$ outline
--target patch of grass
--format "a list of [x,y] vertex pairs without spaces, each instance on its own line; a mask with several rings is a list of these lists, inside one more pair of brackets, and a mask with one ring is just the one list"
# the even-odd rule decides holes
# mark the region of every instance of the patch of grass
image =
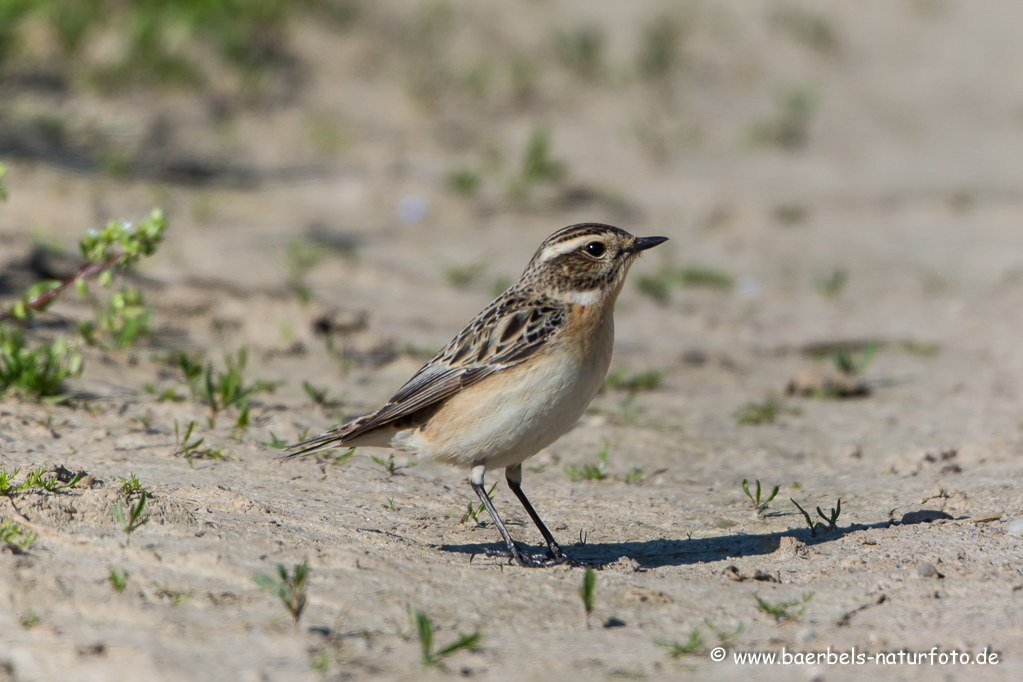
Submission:
[[250,384],[246,383],[245,373],[248,355],[246,347],[242,347],[234,356],[224,352],[225,371],[215,370],[211,362],[202,363],[181,351],[174,356],[177,366],[181,370],[194,398],[209,406],[211,411],[211,418],[215,419],[220,412],[231,407],[242,409],[253,395],[262,392],[272,392],[279,384],[259,380]]
[[74,486],[80,478],[80,474],[76,474],[67,482],[61,482],[56,475],[47,475],[44,466],[29,471],[23,481],[15,484],[14,480],[22,469],[17,468],[10,472],[5,469],[0,469],[0,496],[12,498],[16,495],[26,492],[34,488],[38,488],[50,492],[58,492]]
[[312,293],[306,282],[309,272],[322,261],[323,255],[322,248],[302,238],[296,237],[288,241],[286,249],[287,277],[288,284],[301,304],[308,304],[312,298]]
[[793,415],[799,415],[803,412],[797,407],[786,407],[777,399],[771,396],[762,402],[749,402],[732,414],[739,425],[760,425],[773,422],[777,416],[786,414]]
[[455,193],[467,199],[475,198],[478,194],[482,186],[482,176],[478,171],[468,167],[463,166],[451,171],[448,175],[447,182],[448,187]]
[[294,566],[291,574],[283,564],[276,564],[276,577],[261,573],[254,574],[253,579],[260,588],[278,597],[287,610],[294,623],[298,623],[307,604],[307,594],[309,567],[307,558],[301,563]]
[[625,476],[625,482],[628,484],[633,484],[638,483],[642,480],[643,474],[643,469],[638,467],[633,467]]
[[78,322],[77,331],[87,344],[107,349],[124,349],[152,332],[150,322],[151,308],[136,287],[126,287],[111,295],[105,306],[95,308],[95,319]]
[[762,515],[771,501],[775,498],[779,491],[780,487],[776,485],[771,489],[766,498],[761,499],[761,485],[758,479],[755,482],[755,496],[751,494],[748,485],[748,479],[744,478],[742,482],[742,490],[754,505],[755,513],[758,517]]
[[705,648],[705,644],[700,634],[699,628],[694,627],[690,631],[687,641],[683,643],[675,641],[656,640],[655,644],[667,649],[667,655],[671,658],[676,659],[696,652],[701,651]]
[[598,460],[597,464],[586,463],[581,466],[571,465],[566,466],[564,471],[565,475],[570,481],[575,482],[583,480],[602,480],[609,477],[605,470],[609,451],[609,441],[604,439],[602,448],[598,453]]
[[118,593],[123,593],[127,586],[129,575],[127,571],[123,569],[109,568],[108,580],[113,590]]
[[863,373],[873,360],[876,355],[878,348],[878,344],[875,340],[865,343],[859,353],[854,353],[852,350],[843,348],[836,350],[832,357],[836,368],[841,372],[849,376],[857,376]]
[[326,388],[322,389],[315,388],[310,382],[303,380],[302,387],[307,396],[317,405],[325,409],[333,409],[341,406],[345,394],[336,395],[332,398],[328,397],[328,391]]
[[683,267],[664,267],[655,273],[641,276],[637,279],[637,286],[641,292],[660,302],[665,302],[670,298],[670,294],[673,288],[678,287],[704,288],[718,290],[730,290],[734,285],[734,277],[723,271],[704,265],[692,265]]
[[420,610],[413,610],[409,609],[410,620],[417,634],[420,644],[421,662],[424,667],[438,664],[446,657],[460,650],[472,650],[478,647],[482,637],[480,631],[476,630],[471,633],[458,633],[458,638],[434,651],[433,643],[434,628],[428,616]]
[[623,390],[631,392],[654,390],[659,386],[664,375],[664,370],[649,370],[631,374],[626,366],[621,366],[606,376],[603,386],[604,390]]
[[776,100],[776,112],[774,117],[755,124],[750,128],[749,139],[756,146],[773,146],[788,150],[800,149],[807,144],[809,136],[809,126],[818,106],[818,95],[813,91],[802,87],[781,92]]
[[825,54],[834,52],[839,44],[836,32],[831,22],[822,14],[800,7],[783,5],[776,8],[770,15],[772,24],[795,40],[816,51]]
[[582,584],[579,591],[580,598],[583,604],[585,623],[588,630],[590,626],[590,617],[595,605],[595,597],[596,575],[595,571],[588,566],[585,571]]
[[231,459],[231,455],[225,451],[224,446],[213,446],[201,447],[205,438],[198,438],[190,440],[197,423],[191,419],[182,434],[179,428],[179,423],[175,419],[175,434],[176,448],[172,456],[184,457],[189,464],[190,468],[194,466],[194,460],[199,459],[218,460]]
[[279,438],[271,431],[269,431],[271,439],[270,441],[260,441],[265,445],[272,448],[280,450],[287,448],[289,444],[287,440]]
[[38,539],[38,534],[31,530],[26,528],[14,520],[5,517],[0,519],[0,543],[15,550],[22,551],[26,550],[32,546]]
[[[757,610],[773,617],[778,622],[784,622],[793,621],[799,618],[805,610],[807,604],[813,597],[812,593],[803,594],[802,599],[775,603],[769,602],[761,598],[755,591],[752,595],[755,600],[755,605]],[[792,610],[797,606],[799,610]]]
[[0,396],[12,391],[21,397],[55,403],[67,401],[70,396],[63,392],[63,384],[66,379],[79,376],[83,368],[83,359],[74,343],[59,334],[52,342],[41,344],[31,349],[27,344],[24,333],[19,327],[0,325]]
[[20,625],[25,629],[30,629],[39,623],[40,619],[40,615],[33,609],[30,610],[20,615],[18,620]]
[[544,184],[555,184],[563,180],[567,174],[564,162],[554,159],[551,154],[550,131],[546,128],[539,127],[533,130],[523,154],[521,171],[511,180],[510,191],[513,198],[525,199],[536,186]]
[[146,503],[148,496],[144,489],[135,503],[129,506],[128,511],[128,516],[125,518],[124,509],[120,503],[114,504],[111,508],[111,512],[114,518],[122,528],[127,536],[145,524],[150,520],[148,516],[143,516]]
[[826,274],[818,276],[814,278],[814,287],[817,292],[826,297],[830,298],[834,298],[841,294],[847,284],[848,278],[848,272],[840,268],[836,268]]
[[[836,506],[830,509],[830,515],[825,515],[819,506],[816,509],[818,516],[826,522],[831,530],[837,529],[837,522],[841,512],[841,499],[839,499]],[[822,523],[812,518],[794,499],[790,498],[793,503],[802,514],[807,526],[811,531],[811,536],[816,536],[816,530]]]
[[681,45],[683,37],[683,26],[676,17],[669,15],[661,15],[650,20],[644,28],[637,57],[637,71],[642,78],[649,80],[664,79],[676,69],[681,59]]
[[599,25],[587,24],[570,29],[557,31],[554,37],[554,51],[557,59],[562,66],[585,80],[597,80],[604,72],[604,52],[606,44],[606,34]]
[[371,460],[382,467],[391,475],[396,475],[401,469],[405,469],[415,467],[419,462],[412,460],[403,465],[397,465],[395,461],[393,453],[391,453],[386,460],[377,456],[371,456]]
[[478,281],[485,273],[490,264],[483,262],[472,262],[463,264],[449,264],[444,267],[444,279],[452,287],[461,289],[469,286]]

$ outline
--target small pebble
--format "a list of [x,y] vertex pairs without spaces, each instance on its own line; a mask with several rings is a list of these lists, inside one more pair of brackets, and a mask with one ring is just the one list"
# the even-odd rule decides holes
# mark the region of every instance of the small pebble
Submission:
[[930,578],[941,579],[945,576],[939,572],[931,563],[922,563],[917,568],[917,575],[923,578]]
[[1023,535],[1023,518],[1016,518],[1008,523],[1008,533],[1015,535]]

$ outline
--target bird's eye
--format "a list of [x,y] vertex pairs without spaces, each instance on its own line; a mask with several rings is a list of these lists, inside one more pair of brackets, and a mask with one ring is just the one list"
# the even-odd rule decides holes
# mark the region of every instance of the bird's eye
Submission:
[[599,258],[605,254],[606,248],[604,244],[600,242],[595,241],[587,244],[584,248],[585,252],[592,257]]

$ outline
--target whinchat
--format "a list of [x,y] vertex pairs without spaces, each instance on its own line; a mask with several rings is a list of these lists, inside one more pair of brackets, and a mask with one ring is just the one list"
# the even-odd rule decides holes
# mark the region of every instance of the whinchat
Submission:
[[[474,320],[404,385],[381,409],[290,447],[289,458],[327,448],[372,446],[396,448],[423,459],[470,467],[470,485],[485,506],[508,549],[504,554],[522,566],[535,567],[574,562],[559,546],[521,489],[523,462],[558,439],[575,424],[602,385],[611,360],[614,334],[613,309],[628,271],[638,254],[667,240],[664,236],[639,238],[611,225],[584,223],[560,229],[542,243],[518,281],[482,311]],[[545,554],[532,555],[515,544],[483,486],[486,469],[504,467],[507,482],[549,547]]]

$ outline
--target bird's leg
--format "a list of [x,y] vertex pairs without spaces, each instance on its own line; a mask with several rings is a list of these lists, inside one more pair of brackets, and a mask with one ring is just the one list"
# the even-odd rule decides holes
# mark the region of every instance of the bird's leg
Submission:
[[516,496],[541,534],[549,549],[548,556],[551,562],[555,564],[567,563],[572,566],[581,565],[563,551],[543,522],[525,495],[521,488],[522,473],[521,464],[506,467],[506,479],[509,487]]
[[[553,565],[562,561],[552,561],[545,556],[534,556],[526,553],[514,542],[498,514],[492,502],[486,492],[484,484],[485,465],[477,464],[471,469],[470,485],[485,506],[507,547],[507,553],[501,552],[487,552],[491,556],[496,555],[509,556],[522,567],[540,567]],[[549,537],[549,533],[544,529],[545,537]]]

